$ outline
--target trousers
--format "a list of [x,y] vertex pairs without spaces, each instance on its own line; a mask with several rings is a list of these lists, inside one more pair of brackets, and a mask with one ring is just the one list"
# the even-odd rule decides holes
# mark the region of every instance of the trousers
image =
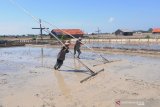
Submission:
[[56,70],[60,68],[62,66],[63,62],[63,60],[61,60],[57,59],[57,61],[54,67]]
[[79,57],[81,53],[80,49],[78,49],[74,48],[74,55],[75,55],[77,50],[78,54],[78,58]]

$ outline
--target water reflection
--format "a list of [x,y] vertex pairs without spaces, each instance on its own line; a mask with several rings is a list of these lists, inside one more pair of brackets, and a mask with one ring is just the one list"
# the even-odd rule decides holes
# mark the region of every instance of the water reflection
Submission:
[[78,61],[74,58],[73,57],[74,63],[75,70],[76,69],[80,69],[81,67],[79,61]]
[[70,90],[66,83],[65,82],[63,77],[61,73],[59,72],[61,71],[54,71],[54,74],[57,80],[58,86],[63,95],[67,98],[72,99],[72,96],[70,94]]
[[160,51],[160,44],[152,44],[148,43],[144,44],[138,43],[140,44],[131,44],[117,43],[104,43],[100,42],[102,43],[92,43],[88,44],[89,47],[98,48],[111,48],[122,49],[120,48],[125,49],[137,49],[152,50],[156,50]]
[[41,48],[41,66],[43,67],[44,66],[43,62],[44,58],[43,48]]
[[[43,48],[35,47],[37,48],[29,47],[14,47],[10,48],[1,48],[0,51],[0,57],[1,55],[0,64],[0,72],[27,72],[23,69],[35,69],[40,66],[53,66],[55,63],[57,56],[57,51],[59,51],[59,49],[55,48]],[[156,70],[154,71],[158,74],[154,74],[154,78],[152,78],[152,80],[155,80],[155,78],[159,78],[160,77],[158,69],[160,62],[160,58],[158,57],[154,57],[135,55],[118,54],[114,54],[110,53],[112,54],[101,54],[105,57],[110,60],[127,60],[132,63],[135,64],[139,65],[138,66],[142,64],[147,64],[151,66],[155,66],[149,71],[153,71],[154,68]],[[85,69],[79,62],[74,59],[70,59],[73,58],[73,55],[69,54],[67,54],[66,59],[67,62],[68,60],[68,64],[66,61],[66,67],[65,64],[61,67],[64,68],[65,73],[63,72],[64,74],[68,72],[73,73],[75,72],[76,79],[81,80],[78,78],[80,78],[88,73],[89,72],[84,72],[81,70]],[[89,59],[90,60],[92,59],[99,60],[100,56],[95,53],[94,53],[87,51],[83,51],[83,52],[80,57],[84,58],[85,59],[84,61]],[[63,78],[63,76],[59,76],[60,78],[57,77],[57,81],[62,81],[58,83],[64,84],[61,87],[65,85]],[[95,64],[94,61],[91,61],[91,63],[87,63],[87,65],[91,65]],[[143,73],[146,74],[146,72]],[[150,72],[151,74],[153,73],[151,72]],[[28,55],[27,53],[28,51]]]

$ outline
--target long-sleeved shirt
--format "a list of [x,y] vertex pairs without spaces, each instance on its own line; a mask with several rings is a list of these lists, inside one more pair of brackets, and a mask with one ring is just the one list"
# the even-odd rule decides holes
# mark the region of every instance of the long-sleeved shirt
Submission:
[[58,54],[57,59],[61,60],[65,60],[65,57],[66,53],[70,52],[69,51],[68,49],[70,48],[68,47],[63,46],[59,53]]
[[81,44],[82,44],[80,40],[77,40],[75,44],[74,49],[80,49]]

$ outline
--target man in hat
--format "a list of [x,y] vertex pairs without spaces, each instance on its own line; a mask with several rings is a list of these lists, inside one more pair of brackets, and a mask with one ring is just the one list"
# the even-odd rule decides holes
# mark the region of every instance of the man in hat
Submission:
[[66,41],[64,45],[58,54],[57,59],[57,61],[54,67],[55,70],[57,70],[62,66],[64,59],[65,61],[65,56],[67,52],[68,54],[69,50],[70,41]]
[[77,58],[81,58],[79,57],[81,53],[81,52],[80,48],[82,43],[81,42],[82,39],[83,38],[79,37],[74,46],[74,57],[76,53],[77,50],[78,54]]

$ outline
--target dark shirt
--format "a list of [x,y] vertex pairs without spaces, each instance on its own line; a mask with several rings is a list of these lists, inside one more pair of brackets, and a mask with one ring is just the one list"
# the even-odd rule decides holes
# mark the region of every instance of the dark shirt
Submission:
[[57,59],[61,60],[65,60],[65,57],[66,53],[70,52],[69,51],[68,49],[70,48],[68,47],[63,46],[61,50],[58,54]]
[[74,49],[80,49],[81,44],[82,44],[80,40],[77,40],[75,44]]

